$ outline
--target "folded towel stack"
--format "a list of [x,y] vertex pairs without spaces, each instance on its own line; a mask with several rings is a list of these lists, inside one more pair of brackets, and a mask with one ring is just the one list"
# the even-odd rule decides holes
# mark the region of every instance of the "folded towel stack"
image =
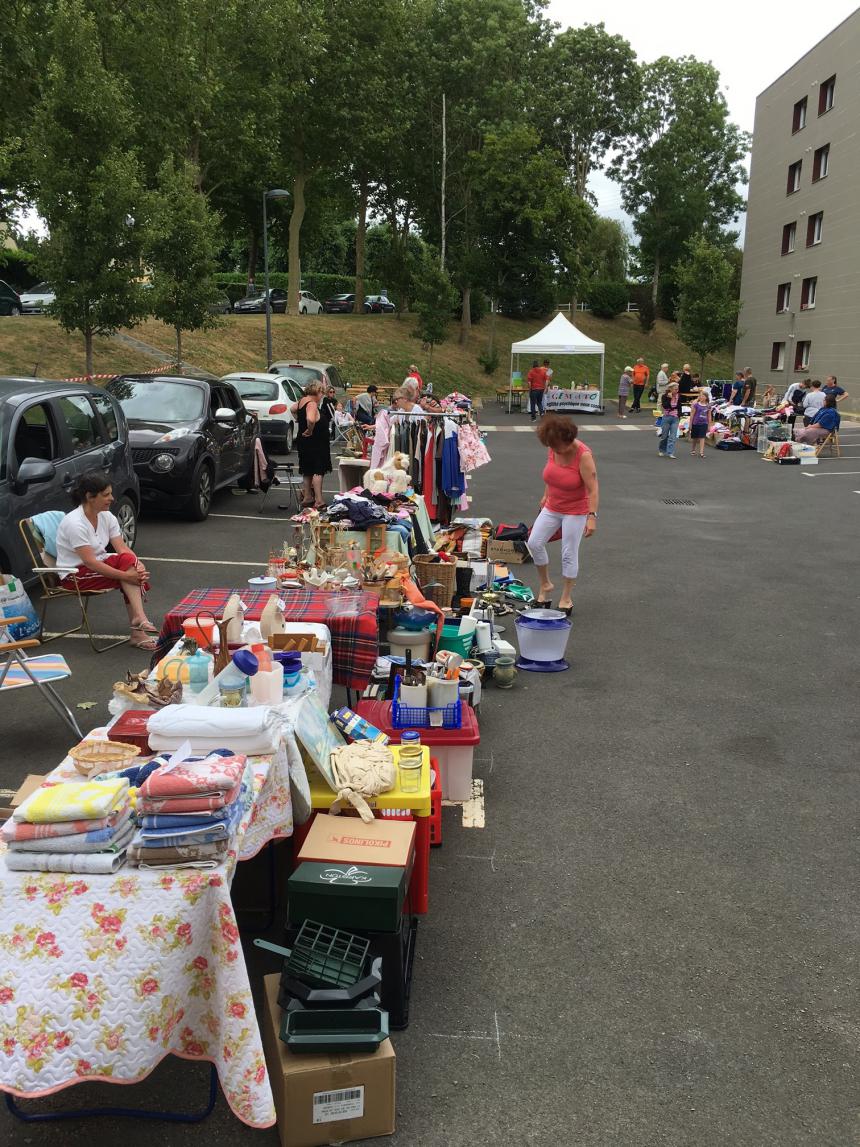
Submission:
[[171,766],[167,757],[155,758],[159,766],[146,779],[138,791],[137,813],[140,825],[129,850],[129,861],[142,867],[215,867],[225,855],[241,819],[248,787],[241,784],[247,759],[226,750],[217,750],[204,757],[191,757]]
[[43,785],[16,809],[0,831],[8,849],[6,856],[7,869],[18,871],[86,873],[114,873],[125,861],[128,847],[133,837],[133,826],[128,782],[124,777],[100,781],[65,782]]

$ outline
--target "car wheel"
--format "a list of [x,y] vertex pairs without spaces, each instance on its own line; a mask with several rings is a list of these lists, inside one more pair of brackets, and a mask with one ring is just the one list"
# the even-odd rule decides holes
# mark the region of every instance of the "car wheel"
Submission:
[[192,483],[192,492],[188,512],[188,516],[195,521],[204,521],[208,516],[211,506],[213,490],[213,473],[211,464],[204,462],[199,466]]
[[16,305],[12,305],[10,312],[10,317],[20,317],[22,313],[21,308]]
[[294,445],[294,427],[293,423],[288,423],[286,432],[285,451],[287,454],[291,453]]
[[136,540],[137,514],[134,504],[128,496],[122,496],[116,502],[114,512],[120,526],[122,539],[129,548],[133,549]]

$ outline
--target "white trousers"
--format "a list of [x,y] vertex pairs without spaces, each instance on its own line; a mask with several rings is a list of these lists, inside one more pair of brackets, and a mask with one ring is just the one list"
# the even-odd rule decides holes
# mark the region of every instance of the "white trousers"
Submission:
[[549,564],[549,560],[546,545],[554,533],[560,528],[562,532],[562,575],[566,578],[575,579],[578,574],[578,560],[579,546],[585,531],[587,515],[562,514],[551,511],[544,507],[540,512],[533,526],[528,539],[527,546],[536,565],[545,566]]

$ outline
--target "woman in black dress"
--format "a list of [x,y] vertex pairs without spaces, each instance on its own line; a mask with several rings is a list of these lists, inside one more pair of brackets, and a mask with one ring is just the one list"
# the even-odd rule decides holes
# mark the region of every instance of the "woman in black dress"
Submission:
[[322,490],[323,476],[332,470],[329,433],[329,416],[327,408],[323,406],[324,387],[320,382],[311,382],[305,388],[304,395],[297,405],[296,412],[299,430],[296,440],[300,472],[304,482],[303,506],[321,509],[325,504]]

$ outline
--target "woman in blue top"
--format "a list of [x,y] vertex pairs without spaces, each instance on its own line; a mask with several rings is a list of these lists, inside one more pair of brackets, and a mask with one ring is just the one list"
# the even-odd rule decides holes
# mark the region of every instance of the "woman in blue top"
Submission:
[[824,405],[815,414],[810,425],[795,432],[795,440],[801,442],[809,444],[817,444],[834,431],[838,431],[841,419],[836,406],[837,400],[835,396],[829,395],[825,399]]

